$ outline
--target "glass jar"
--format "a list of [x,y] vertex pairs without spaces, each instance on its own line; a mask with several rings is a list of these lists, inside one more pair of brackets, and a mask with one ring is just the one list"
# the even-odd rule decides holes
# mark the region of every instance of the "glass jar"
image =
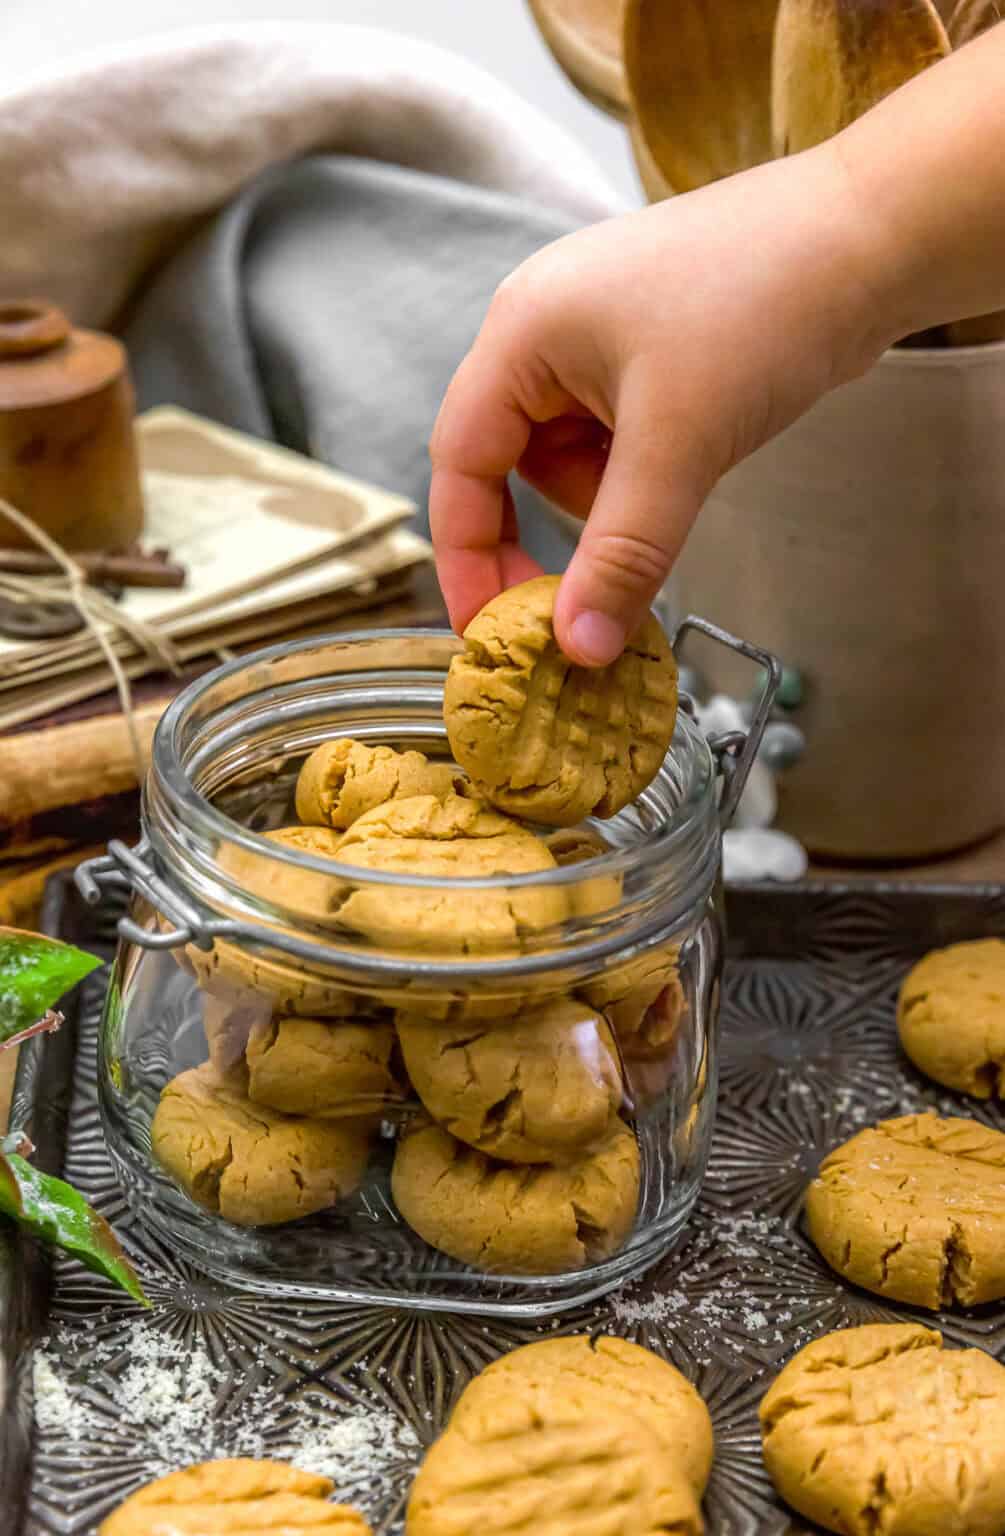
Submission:
[[339,736],[450,761],[442,713],[443,684],[458,639],[441,631],[372,632],[274,647],[228,665],[191,685],[167,710],[156,733],[137,850],[116,844],[77,874],[84,896],[96,902],[103,884],[132,888],[100,1035],[99,1094],[107,1143],[130,1203],[149,1228],[203,1271],[245,1289],[351,1301],[540,1316],[592,1298],[636,1275],[675,1243],[695,1202],[706,1165],[716,1092],[717,1004],[723,936],[720,896],[720,826],[735,804],[770,707],[778,671],[772,659],[695,620],[686,620],[768,666],[768,684],[750,734],[707,743],[684,701],[663,769],[636,802],[609,820],[542,836],[550,847],[529,872],[456,880],[338,861],[333,831],[278,840],[266,834],[295,824],[295,782],[306,755]]

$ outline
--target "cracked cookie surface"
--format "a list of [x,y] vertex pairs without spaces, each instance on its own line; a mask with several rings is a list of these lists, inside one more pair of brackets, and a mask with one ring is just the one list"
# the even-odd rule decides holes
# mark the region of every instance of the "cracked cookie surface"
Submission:
[[552,614],[559,578],[545,575],[504,591],[483,608],[464,631],[465,650],[452,660],[444,692],[444,716],[452,752],[478,792],[499,808],[528,820],[569,827],[589,816],[610,817],[634,800],[656,776],[672,740],[677,708],[677,669],[659,621],[649,614],[617,663],[600,670],[575,667],[560,650],[553,634]]
[[398,752],[385,745],[374,746],[347,738],[338,738],[318,746],[301,767],[296,790],[296,812],[302,822],[344,830],[366,812],[393,799],[430,794],[441,800],[451,793],[463,791],[465,776],[452,765],[434,762],[418,751]]
[[[571,915],[575,917],[588,918],[615,907],[622,897],[623,881],[621,874],[598,874],[584,877],[582,881],[565,887]],[[610,852],[610,846],[597,834],[588,828],[562,828],[545,836],[544,841],[560,867],[569,867],[597,859]]]
[[224,1079],[208,1062],[173,1079],[164,1089],[151,1127],[152,1152],[197,1203],[240,1226],[271,1225],[294,1220],[328,1208],[355,1190],[366,1169],[375,1125],[373,1117],[355,1119],[314,1119],[289,1116],[249,1101],[236,1075]]
[[469,1147],[438,1126],[418,1121],[398,1141],[392,1175],[392,1192],[401,1215],[425,1242],[454,1258],[490,1273],[545,1274],[574,1270],[609,1257],[621,1247],[634,1223],[640,1188],[640,1158],[635,1136],[624,1122],[618,1119],[606,1142],[579,1160],[560,1167],[545,1165],[508,1166]]
[[829,1530],[852,1536],[996,1536],[1005,1532],[1005,1368],[980,1349],[943,1350],[941,1334],[915,1323],[870,1325],[833,1332],[805,1346],[786,1366],[761,1402],[760,1415],[765,1465],[779,1493],[795,1510]]
[[1005,942],[996,938],[958,944],[928,954],[906,977],[899,996],[897,1015],[899,1035],[905,1052],[921,1071],[939,1083],[980,1098],[1005,1097]]
[[828,1155],[806,1194],[806,1215],[811,1238],[830,1266],[854,1283],[890,1298],[934,1309],[951,1304],[976,1305],[1005,1297],[1005,1135],[965,1118],[941,1118],[931,1113],[890,1119],[860,1133]]
[[[371,870],[415,877],[467,878],[534,873],[556,868],[555,860],[539,836],[476,800],[450,794],[442,802],[430,795],[391,801],[361,816],[341,838],[339,860]],[[568,912],[567,900],[559,888],[463,890],[360,886],[345,897],[338,914],[340,923],[390,947],[460,954],[501,948],[519,949],[522,936],[562,922]]]
[[549,1163],[575,1158],[607,1136],[624,1094],[616,1047],[605,1019],[575,999],[556,999],[542,1008],[522,1011],[512,1018],[476,1027],[471,1023],[444,1024],[404,1012],[396,1020],[407,1072],[420,1099],[433,1117],[460,1140],[496,1158],[521,1163]]
[[491,1407],[451,1426],[430,1449],[413,1484],[406,1515],[406,1536],[473,1536],[477,1532],[491,1532],[495,1536],[578,1536],[590,1530],[605,1536],[700,1536],[703,1529],[698,1498],[656,1435],[630,1412],[600,1405],[589,1395],[584,1403],[574,1383],[559,1394],[500,1396]]
[[654,1060],[666,1056],[672,1047],[686,1003],[679,975],[679,946],[662,943],[625,962],[616,962],[605,971],[580,987],[579,991],[587,1002],[606,1017],[626,1057],[642,1060]]
[[[195,978],[204,993],[207,1034],[221,1032],[235,1041],[243,1027],[245,1043],[253,1023],[262,1018],[277,1014],[331,1018],[371,1017],[379,1010],[376,1000],[362,992],[349,989],[333,976],[309,969],[291,959],[266,957],[219,938],[208,952],[191,945],[173,952],[177,963]],[[231,1053],[231,1044],[224,1044],[225,1055]],[[205,1006],[212,999],[212,1009]]]
[[355,1510],[328,1502],[333,1486],[330,1480],[282,1463],[247,1459],[221,1459],[184,1468],[154,1481],[134,1493],[99,1528],[98,1536],[263,1536],[280,1532],[285,1536],[312,1536],[316,1531],[324,1536],[371,1536],[370,1527]]
[[[202,1021],[211,1063],[224,1076],[246,1065],[248,1049],[253,1036],[262,1042],[287,1015],[274,1006],[276,999],[264,991],[221,989],[220,993],[206,991],[202,998]],[[379,1028],[388,1022],[387,1012],[369,995],[361,995],[356,998],[340,995],[336,1000],[341,1011],[315,1019],[307,1017],[306,1022],[315,1025],[322,1022],[326,1027]],[[310,999],[312,984],[310,978],[301,978],[301,984],[296,991],[296,1000],[304,1002]],[[290,1031],[286,1040],[303,1039],[296,1031]],[[313,1061],[311,1069],[320,1070],[321,1062]],[[349,1012],[354,1003],[358,1004],[357,1011]],[[348,1034],[345,1038],[347,1043],[355,1037]],[[319,1000],[324,1002],[324,995],[319,991]],[[289,1018],[302,1017],[291,1014]]]
[[254,1026],[246,1046],[249,1100],[292,1115],[334,1117],[381,1113],[390,1105],[404,1101],[406,1086],[395,1068],[397,1041],[391,1022],[357,1023],[293,1017],[280,1017]]
[[684,1476],[700,1498],[707,1484],[713,1460],[713,1431],[708,1409],[693,1385],[671,1364],[650,1350],[620,1337],[576,1335],[545,1339],[514,1350],[491,1363],[472,1380],[461,1395],[450,1423],[462,1424],[470,1412],[491,1411],[493,1402],[502,1395],[555,1394],[574,1385],[582,1394],[591,1396],[598,1409],[626,1410],[651,1429],[677,1461]]

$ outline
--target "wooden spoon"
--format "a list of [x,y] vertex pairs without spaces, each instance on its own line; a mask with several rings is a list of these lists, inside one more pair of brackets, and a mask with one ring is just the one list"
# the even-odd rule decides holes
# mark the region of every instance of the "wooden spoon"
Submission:
[[1002,0],[938,0],[938,9],[945,26],[951,47],[955,49],[962,46],[1003,18],[1004,14]]
[[771,68],[773,31],[778,0],[626,0],[624,58],[630,104],[644,144],[663,181],[677,191],[688,191],[772,158],[771,121]]
[[806,0],[780,0],[775,34],[772,98],[773,135],[776,155],[800,152],[836,134],[897,88],[950,52],[946,30],[931,0]]
[[[945,24],[950,46],[955,49],[963,46],[1005,17],[1005,8],[1001,0],[940,0],[939,10]],[[953,346],[984,345],[1005,340],[1005,311],[951,323],[940,328],[942,344]]]
[[628,119],[628,133],[637,172],[643,190],[649,202],[654,203],[673,195],[674,190],[664,178],[651,153],[638,125],[633,119]]
[[529,6],[540,31],[556,60],[577,89],[600,109],[621,120],[627,116],[628,102],[622,55],[622,31],[625,0],[528,0]]

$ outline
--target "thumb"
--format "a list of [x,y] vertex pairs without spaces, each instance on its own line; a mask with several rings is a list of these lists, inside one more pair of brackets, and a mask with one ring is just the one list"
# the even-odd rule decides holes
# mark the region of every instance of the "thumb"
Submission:
[[560,585],[554,609],[555,634],[562,649],[576,664],[598,667],[616,660],[667,578],[706,495],[717,476],[709,471],[707,444],[693,423],[680,416],[668,421],[666,410],[653,411],[651,390],[648,404],[625,400],[618,416],[608,461],[577,550]]

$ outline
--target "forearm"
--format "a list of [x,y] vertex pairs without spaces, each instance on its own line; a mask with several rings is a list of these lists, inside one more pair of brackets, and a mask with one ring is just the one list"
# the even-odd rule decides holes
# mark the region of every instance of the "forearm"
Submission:
[[858,233],[866,277],[882,315],[880,324],[889,342],[931,326],[1005,308],[1005,25],[1000,25],[912,81],[830,142],[844,169],[860,219]]

